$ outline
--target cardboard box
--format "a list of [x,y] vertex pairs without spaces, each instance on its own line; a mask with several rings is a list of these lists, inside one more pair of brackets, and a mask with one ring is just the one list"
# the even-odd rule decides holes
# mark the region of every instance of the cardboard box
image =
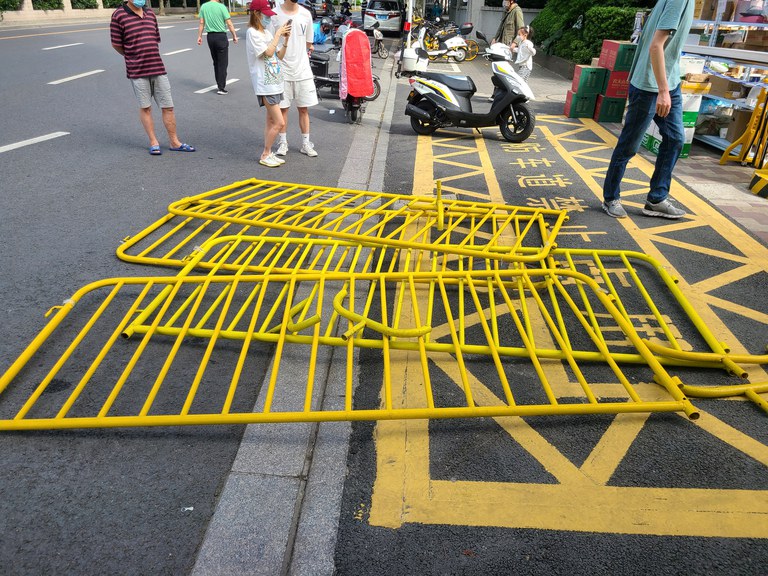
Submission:
[[606,76],[604,85],[601,93],[608,98],[627,98],[628,94],[629,80],[629,71],[611,71]]
[[596,94],[579,95],[570,90],[567,93],[564,112],[564,116],[571,118],[583,118],[581,117],[591,118],[594,113],[597,96]]
[[711,90],[711,82],[689,82],[685,80],[681,82],[681,90],[685,95],[686,93],[693,94],[708,94]]
[[705,1],[695,3],[694,12],[694,19],[701,20],[714,20],[715,13],[717,8],[718,0],[703,0]]
[[683,77],[690,73],[691,74],[703,74],[705,62],[705,58],[697,56],[682,55],[681,57],[679,65],[680,76]]
[[599,66],[607,69],[611,71],[630,71],[633,62],[637,46],[627,41],[605,40],[604,39],[599,59]]
[[581,95],[594,94],[601,93],[604,83],[608,70],[604,68],[597,68],[581,65],[575,66],[571,90],[576,93]]
[[702,74],[687,73],[684,77],[686,82],[693,83],[707,83],[710,78],[710,74],[700,73]]
[[749,125],[750,120],[752,116],[752,111],[745,109],[734,109],[733,115],[726,134],[726,140],[733,142],[745,133]]
[[736,80],[720,76],[712,75],[709,82],[711,86],[710,91],[710,95],[723,97],[726,98],[733,98],[733,94],[737,92],[740,94],[742,86],[740,82]]
[[599,57],[595,58],[592,58],[590,66],[593,67],[599,67]]
[[596,106],[593,119],[598,122],[621,122],[626,104],[626,98],[608,98],[601,94],[597,96]]
[[682,96],[682,101],[683,123],[684,127],[695,127],[699,113],[702,101],[702,94],[683,93]]

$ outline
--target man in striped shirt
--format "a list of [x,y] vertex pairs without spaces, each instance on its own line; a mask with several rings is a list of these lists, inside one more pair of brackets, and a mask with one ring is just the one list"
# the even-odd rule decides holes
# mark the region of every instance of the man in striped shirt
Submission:
[[145,7],[146,0],[127,0],[122,6],[116,9],[112,16],[110,28],[111,43],[114,49],[125,58],[127,77],[131,82],[140,107],[139,118],[150,140],[149,154],[154,155],[162,154],[158,140],[155,134],[151,110],[151,101],[153,97],[162,110],[162,119],[169,137],[171,151],[194,152],[195,148],[181,141],[176,133],[176,123],[169,81],[159,51],[160,36],[156,17],[152,10]]

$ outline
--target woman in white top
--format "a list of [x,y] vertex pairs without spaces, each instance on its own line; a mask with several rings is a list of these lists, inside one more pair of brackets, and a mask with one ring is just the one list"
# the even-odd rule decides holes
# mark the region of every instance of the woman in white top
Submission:
[[528,26],[523,26],[518,31],[519,42],[517,48],[517,57],[515,62],[518,73],[526,82],[530,76],[533,65],[533,57],[537,52],[532,42],[528,39],[529,31]]
[[279,104],[283,97],[284,83],[280,60],[284,57],[287,39],[291,32],[290,22],[276,29],[275,37],[269,30],[269,19],[276,14],[271,8],[269,0],[253,0],[249,6],[250,16],[246,48],[248,64],[253,87],[259,103],[267,111],[264,135],[264,146],[259,163],[269,167],[279,167],[286,162],[275,156],[271,148],[278,134],[283,128],[284,123]]

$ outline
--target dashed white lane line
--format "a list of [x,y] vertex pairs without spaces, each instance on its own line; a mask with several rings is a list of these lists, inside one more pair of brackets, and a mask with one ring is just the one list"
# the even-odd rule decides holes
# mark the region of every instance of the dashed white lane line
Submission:
[[0,153],[2,153],[19,148],[53,139],[71,134],[68,132],[55,132],[49,134],[7,145],[0,147]]
[[192,50],[192,48],[185,48],[187,49],[182,49],[165,53],[164,52],[163,56],[168,56],[177,54]]
[[73,44],[69,44],[54,46],[43,48],[42,49],[43,51],[52,50],[69,47],[81,45],[84,43],[71,43]]
[[[196,91],[193,93],[197,94],[201,94],[213,91],[218,89],[217,85],[213,85]],[[239,79],[235,78],[227,80],[226,84],[227,86],[231,84],[239,81]]]
[[104,72],[104,70],[98,69],[99,70],[94,70],[65,78],[53,81],[48,83],[50,85],[56,85],[85,77],[99,73]]

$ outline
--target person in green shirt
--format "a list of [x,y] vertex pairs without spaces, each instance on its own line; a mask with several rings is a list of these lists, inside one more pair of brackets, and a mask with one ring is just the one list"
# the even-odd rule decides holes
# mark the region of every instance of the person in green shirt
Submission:
[[524,18],[522,10],[515,0],[504,0],[503,5],[505,11],[501,21],[493,39],[492,43],[497,42],[501,42],[509,46],[517,37],[518,30],[524,26]]
[[200,20],[199,24],[197,44],[201,46],[203,31],[207,31],[207,40],[213,62],[215,77],[218,89],[216,94],[227,95],[226,83],[228,63],[228,51],[229,43],[226,32],[228,28],[231,33],[234,43],[238,42],[237,34],[232,23],[230,14],[225,6],[218,0],[210,0],[201,5],[199,16]]

